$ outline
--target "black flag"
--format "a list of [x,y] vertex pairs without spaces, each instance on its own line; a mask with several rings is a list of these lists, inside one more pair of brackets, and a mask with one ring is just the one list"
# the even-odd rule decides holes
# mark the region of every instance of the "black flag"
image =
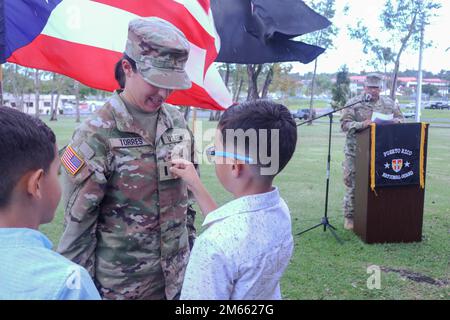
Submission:
[[217,31],[221,40],[221,47],[216,61],[230,63],[257,64],[275,62],[298,61],[304,63],[308,63],[312,61],[319,55],[324,52],[323,48],[290,39],[298,36],[325,28],[331,24],[329,20],[309,8],[303,1],[297,0],[211,0],[211,6]]

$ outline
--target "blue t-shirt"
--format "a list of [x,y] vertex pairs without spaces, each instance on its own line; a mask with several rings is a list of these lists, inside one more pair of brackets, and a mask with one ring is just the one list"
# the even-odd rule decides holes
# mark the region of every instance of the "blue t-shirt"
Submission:
[[52,245],[49,239],[39,231],[25,228],[0,228],[0,300],[20,299],[27,300],[97,300],[101,298],[87,271],[82,267],[51,250]]

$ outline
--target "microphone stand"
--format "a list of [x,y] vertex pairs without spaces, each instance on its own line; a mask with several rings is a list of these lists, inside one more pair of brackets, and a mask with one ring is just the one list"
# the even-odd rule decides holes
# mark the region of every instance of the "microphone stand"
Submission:
[[323,225],[324,232],[329,228],[336,240],[341,244],[343,244],[342,240],[337,236],[335,227],[329,223],[328,216],[328,206],[329,190],[330,174],[331,152],[331,138],[333,118],[334,113],[351,107],[355,105],[360,103],[369,102],[371,98],[371,95],[366,95],[364,99],[343,107],[339,108],[315,118],[297,124],[297,126],[301,126],[305,124],[321,118],[327,116],[329,117],[329,123],[328,146],[327,166],[326,177],[326,184],[325,207],[325,211],[320,223],[301,232],[296,235],[301,235],[309,231],[319,227]]

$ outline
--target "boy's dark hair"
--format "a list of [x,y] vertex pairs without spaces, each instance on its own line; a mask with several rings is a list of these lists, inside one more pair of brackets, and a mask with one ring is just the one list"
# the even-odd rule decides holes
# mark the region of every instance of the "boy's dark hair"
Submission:
[[40,120],[9,107],[0,107],[0,207],[5,207],[9,202],[13,190],[20,179],[24,174],[32,170],[37,170],[42,168],[46,173],[55,157],[55,147],[56,141],[55,136],[51,129]]
[[[278,129],[279,137],[279,167],[277,174],[283,170],[291,158],[295,150],[297,141],[297,127],[295,121],[287,107],[269,100],[258,100],[241,103],[230,107],[224,112],[219,121],[218,127],[222,134],[223,140],[223,145],[226,146],[226,129],[238,130],[241,129],[245,132],[250,129],[255,129],[259,132],[260,129],[267,129],[267,141],[264,141],[267,147],[267,151],[271,152],[271,129]],[[259,134],[257,134],[257,150],[260,150],[261,143]],[[245,149],[248,156],[249,149],[248,141],[246,138],[245,143]],[[258,158],[257,165],[262,166]]]
[[119,85],[122,90],[125,87],[126,77],[122,67],[122,62],[123,60],[127,60],[130,64],[132,66],[132,70],[133,72],[137,72],[136,62],[127,55],[125,53],[122,58],[116,63],[114,72],[115,74],[115,78]]

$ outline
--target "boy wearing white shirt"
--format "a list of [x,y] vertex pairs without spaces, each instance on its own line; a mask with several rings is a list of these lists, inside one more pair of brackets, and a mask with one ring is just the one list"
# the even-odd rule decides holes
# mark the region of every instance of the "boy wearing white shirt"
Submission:
[[283,105],[264,100],[245,103],[231,107],[225,111],[219,122],[214,146],[207,151],[210,157],[214,157],[216,175],[224,188],[235,196],[234,200],[219,208],[201,182],[192,163],[181,159],[173,160],[172,173],[185,181],[197,200],[202,211],[206,216],[203,225],[207,228],[196,241],[191,254],[182,288],[181,299],[256,300],[281,299],[280,286],[280,279],[291,258],[293,247],[293,242],[289,209],[276,188],[272,184],[274,178],[286,165],[294,153],[297,140],[297,127],[288,109]]

